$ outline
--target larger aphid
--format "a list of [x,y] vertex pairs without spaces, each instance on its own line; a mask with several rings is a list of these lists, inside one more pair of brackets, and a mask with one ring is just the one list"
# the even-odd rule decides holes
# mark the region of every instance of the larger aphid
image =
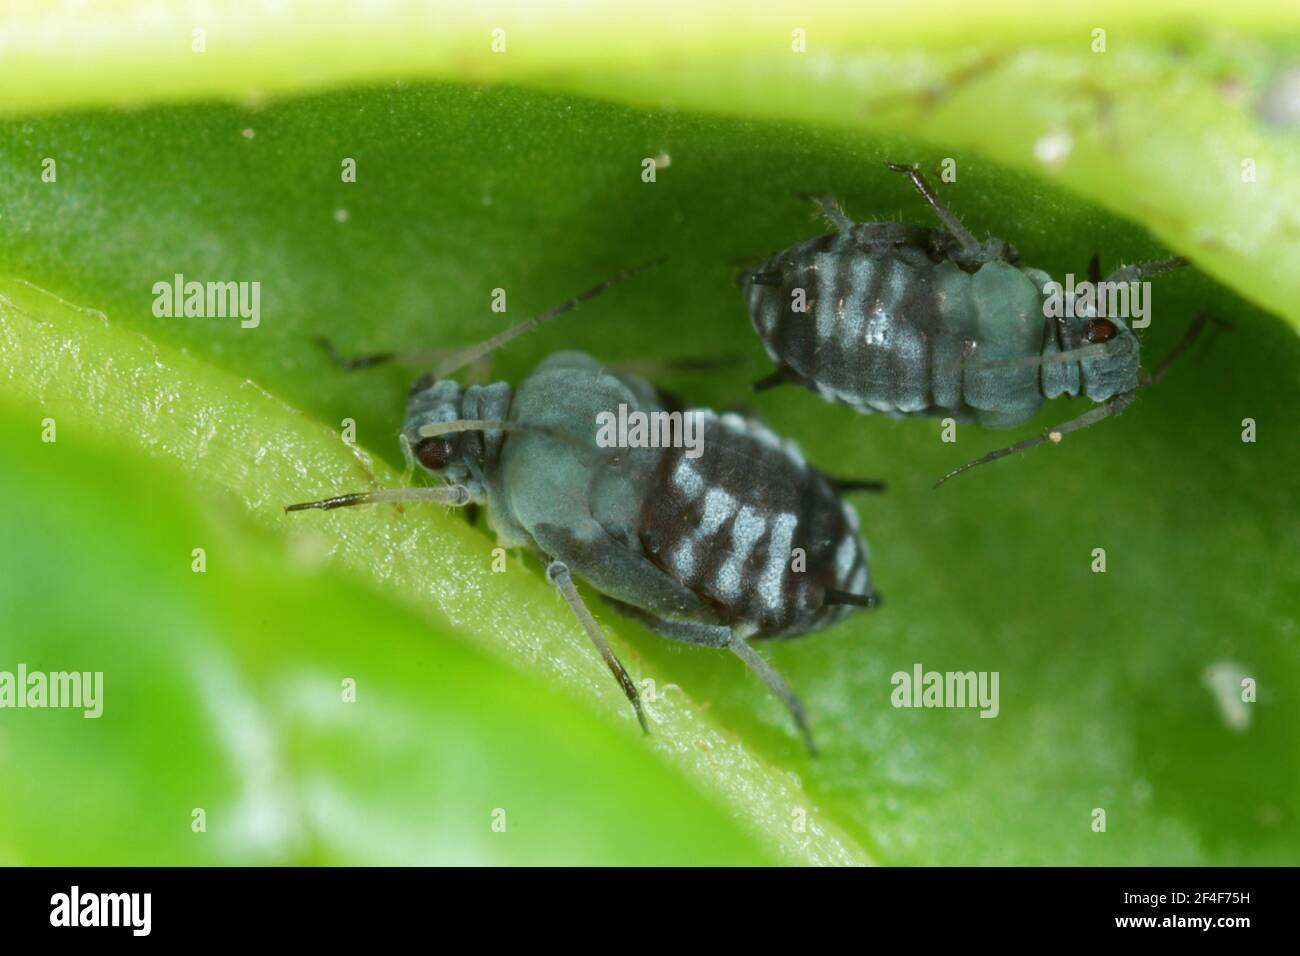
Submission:
[[[1017,250],[999,238],[978,242],[940,200],[916,168],[887,163],[890,168],[907,174],[941,220],[943,230],[888,222],[853,223],[828,196],[818,200],[838,232],[800,243],[773,255],[741,279],[752,322],[778,369],[756,387],[792,381],[863,412],[905,417],[938,415],[994,428],[1017,426],[1032,417],[1046,398],[1085,395],[1101,407],[1018,445],[989,454],[969,467],[1074,431],[1124,409],[1142,384],[1138,339],[1118,317],[1090,313],[1053,317],[1044,309],[1050,275],[1022,265]],[[1120,268],[1104,281],[1128,284],[1187,264],[1177,258]],[[1199,331],[1204,319],[1198,319],[1188,337]]]
[[[599,447],[596,441],[601,413],[664,414],[668,403],[645,380],[607,370],[583,352],[561,352],[548,357],[516,389],[505,383],[464,386],[445,376],[495,345],[597,293],[606,283],[484,345],[462,351],[411,387],[401,439],[405,452],[440,485],[341,495],[289,507],[326,509],[377,501],[432,500],[455,506],[485,504],[501,546],[534,548],[548,560],[547,575],[570,605],[646,725],[637,691],[574,587],[573,575],[588,582],[614,607],[673,640],[731,650],[760,675],[788,706],[811,751],[813,745],[802,705],[783,679],[748,645],[750,639],[793,637],[831,625],[856,608],[876,604],[855,510],[840,495],[852,484],[829,479],[808,464],[793,444],[779,439],[762,425],[737,415],[694,410],[703,435],[695,458],[683,447]],[[379,361],[369,357],[348,362],[355,367]]]

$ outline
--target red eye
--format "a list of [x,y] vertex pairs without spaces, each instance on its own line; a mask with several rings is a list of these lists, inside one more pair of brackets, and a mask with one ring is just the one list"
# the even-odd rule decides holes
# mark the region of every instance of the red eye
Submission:
[[438,437],[432,437],[422,441],[415,447],[415,454],[420,463],[428,470],[437,471],[446,467],[450,458],[451,448],[450,442],[446,439]]
[[1091,320],[1086,324],[1085,333],[1088,342],[1095,344],[1106,342],[1113,338],[1119,329],[1108,319],[1100,318]]

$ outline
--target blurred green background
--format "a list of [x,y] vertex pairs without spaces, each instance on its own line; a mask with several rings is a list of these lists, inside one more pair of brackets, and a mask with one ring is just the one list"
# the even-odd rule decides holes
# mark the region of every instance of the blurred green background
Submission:
[[[53,5],[48,22],[10,17],[11,55],[0,74],[0,470],[8,535],[0,554],[0,670],[104,670],[105,713],[0,710],[0,863],[1295,863],[1300,855],[1297,441],[1296,253],[1300,128],[1271,106],[1295,61],[1295,22],[1255,23],[1250,4],[1197,21],[1100,5],[1025,37],[1005,3],[959,30],[929,31],[945,4],[906,24],[885,6],[856,19],[834,3],[807,27],[808,53],[789,49],[799,14],[775,4],[710,43],[592,11],[510,23],[508,53],[491,55],[487,27],[443,14],[436,53],[411,48],[432,29],[401,3],[340,39],[326,17],[284,22],[254,3],[210,28],[206,61],[189,51],[191,17],[173,7],[175,51],[129,70],[162,41],[124,3],[112,44],[86,45],[91,29]],[[553,349],[583,348],[609,361],[739,353],[749,364],[723,373],[670,375],[662,383],[699,405],[747,403],[830,472],[886,478],[890,493],[858,502],[885,608],[806,639],[763,650],[808,702],[823,755],[810,762],[777,702],[729,656],[669,644],[593,605],[636,680],[653,682],[654,737],[642,739],[618,690],[531,559],[492,574],[491,537],[431,505],[284,517],[283,503],[399,479],[396,438],[409,369],[341,374],[311,342],[326,333],[348,351],[472,343],[631,264],[663,252],[671,262],[497,354],[492,376],[516,382]],[[1080,412],[1085,403],[1054,402],[1026,429],[940,441],[938,422],[865,418],[792,388],[751,396],[748,383],[768,370],[732,280],[740,266],[824,229],[799,193],[832,190],[855,218],[929,222],[925,206],[881,161],[914,160],[933,170],[951,156],[959,174],[942,195],[977,235],[1001,235],[1054,275],[1183,252],[1198,268],[1159,280],[1143,358],[1164,356],[1200,308],[1230,321],[1118,420],[930,489],[950,467]],[[919,662],[927,669],[1000,672],[1001,714],[892,708],[890,676]],[[152,285],[174,275],[262,282],[262,323],[154,317]],[[1207,671],[1228,664],[1260,687],[1242,728],[1207,685]],[[1091,52],[1093,18],[1109,27],[1107,53]],[[339,441],[343,420],[354,419],[360,455]],[[506,317],[488,308],[495,287],[508,290]],[[1240,156],[1257,158],[1258,180],[1242,182]],[[654,183],[642,182],[643,159],[660,159]],[[1096,547],[1107,549],[1107,573],[1090,571]],[[193,808],[206,808],[207,832],[191,831]],[[1258,441],[1242,443],[1242,419],[1256,420]],[[343,159],[356,159],[357,182],[340,180]],[[85,62],[113,66],[78,84]]]

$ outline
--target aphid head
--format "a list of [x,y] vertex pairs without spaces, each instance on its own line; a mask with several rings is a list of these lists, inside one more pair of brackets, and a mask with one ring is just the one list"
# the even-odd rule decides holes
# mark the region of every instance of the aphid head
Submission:
[[1108,316],[1096,316],[1093,310],[1086,310],[1087,314],[1081,314],[1070,320],[1069,332],[1072,346],[1079,350],[1079,363],[1085,392],[1092,401],[1105,401],[1118,394],[1132,391],[1138,387],[1140,341],[1119,318]]
[[457,421],[465,417],[462,412],[466,397],[460,384],[450,379],[435,379],[430,375],[416,381],[408,396],[405,419],[400,439],[406,452],[426,473],[452,484],[462,484],[468,487],[474,500],[479,500],[481,490],[475,473],[479,472],[483,451],[482,434],[461,432],[429,436],[422,435],[420,431],[424,426]]

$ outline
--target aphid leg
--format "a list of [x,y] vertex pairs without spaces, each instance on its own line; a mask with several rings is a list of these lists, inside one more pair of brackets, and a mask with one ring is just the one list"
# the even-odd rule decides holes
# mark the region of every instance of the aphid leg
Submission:
[[1124,283],[1143,280],[1152,276],[1183,268],[1189,265],[1189,261],[1184,257],[1174,257],[1168,259],[1123,266],[1116,270],[1106,277],[1106,282],[1120,282]]
[[462,485],[445,485],[436,487],[411,487],[384,489],[367,492],[341,494],[324,499],[285,506],[284,511],[289,512],[313,509],[332,510],[337,508],[372,503],[426,500],[454,507],[463,507],[470,502],[470,491]]
[[607,368],[618,373],[652,379],[665,375],[685,373],[705,373],[736,368],[749,363],[747,355],[730,354],[689,356],[661,359],[642,359],[625,362],[613,362],[608,364]]
[[887,484],[881,480],[857,479],[848,479],[824,476],[833,489],[840,494],[864,491],[876,493],[881,493],[887,490]]
[[671,619],[659,616],[629,604],[607,598],[606,602],[620,612],[641,622],[656,633],[683,643],[730,650],[763,679],[788,708],[811,755],[816,756],[817,752],[802,702],[779,674],[741,638],[728,627],[692,621]]
[[913,184],[930,206],[946,229],[968,252],[978,254],[981,250],[981,246],[955,215],[946,207],[915,165],[886,162],[885,166],[891,170],[909,175]]
[[802,702],[776,670],[743,639],[733,634],[726,646],[752,670],[762,678],[784,703],[792,716],[811,756],[817,756],[817,750]]
[[828,606],[846,605],[862,607],[869,609],[877,609],[884,605],[883,596],[877,593],[862,595],[834,589],[826,589],[824,596],[824,604]]
[[632,602],[652,613],[693,618],[705,613],[700,598],[645,557],[611,536],[588,513],[585,499],[576,498],[568,502],[556,502],[555,523],[538,523],[532,527],[532,537],[540,551],[573,567],[581,567],[586,581],[607,600]]
[[1157,384],[1169,370],[1190,348],[1203,331],[1210,318],[1209,313],[1202,312],[1197,315],[1187,331],[1174,348],[1142,383],[1143,387]]
[[726,626],[709,624],[697,621],[668,618],[623,601],[605,596],[604,600],[607,605],[624,615],[638,621],[656,633],[683,643],[715,648],[725,648],[730,644],[731,630]]
[[1033,447],[1046,442],[1059,443],[1064,435],[1090,426],[1112,415],[1118,414],[1133,401],[1135,393],[1131,391],[1119,394],[1103,404],[1096,406],[1084,414],[1070,421],[1049,429],[1040,435],[991,452],[948,473],[935,483],[935,488],[956,476],[972,468]]
[[1096,283],[1102,281],[1102,276],[1099,253],[1094,253],[1089,260],[1088,271],[1088,278],[1090,282]]
[[577,590],[567,565],[557,560],[551,560],[547,569],[547,577],[554,584],[571,608],[608,667],[622,688],[632,705],[644,734],[650,733],[637,688],[610,646],[598,624],[586,606]]
[[753,254],[741,257],[737,256],[729,260],[729,266],[734,269],[734,282],[737,287],[742,287],[755,271],[755,264],[761,260]]
[[789,379],[783,369],[777,369],[768,375],[754,382],[753,389],[756,392],[762,392],[779,386],[788,383]]
[[341,354],[331,339],[319,335],[315,340],[339,367],[348,371],[352,371],[389,364],[426,366],[452,353],[450,349],[427,350],[402,353],[389,351],[346,356]]
[[853,229],[854,223],[845,213],[833,196],[829,194],[804,194],[804,198],[808,198],[817,203],[826,219],[834,226],[838,232],[846,233]]
[[744,274],[739,277],[738,284],[742,284],[744,280],[748,280],[751,284],[773,286],[781,286],[785,280],[781,271],[771,270],[764,271],[752,272]]

